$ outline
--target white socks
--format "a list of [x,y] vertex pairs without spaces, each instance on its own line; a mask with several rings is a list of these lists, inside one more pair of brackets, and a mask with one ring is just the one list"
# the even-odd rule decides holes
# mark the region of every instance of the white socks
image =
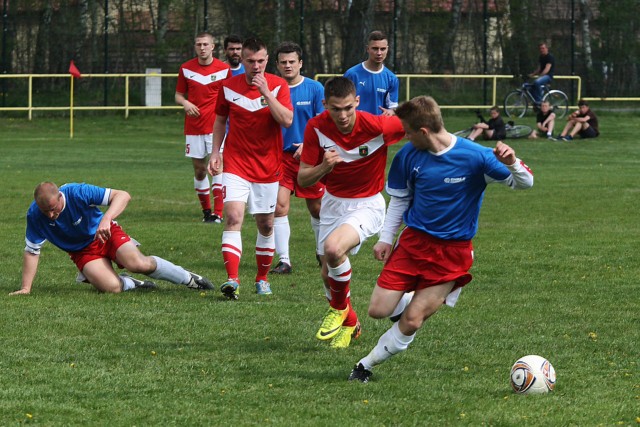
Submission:
[[375,366],[385,361],[394,355],[405,350],[413,340],[415,336],[415,333],[409,336],[403,334],[399,329],[398,323],[394,323],[393,326],[380,337],[377,344],[369,354],[359,361],[367,370],[371,370]]
[[392,313],[389,317],[392,318],[396,316],[399,316],[405,309],[409,303],[412,299],[414,294],[414,292],[409,292],[411,293],[405,293],[400,300]]
[[148,275],[150,277],[171,282],[175,284],[186,284],[190,282],[192,276],[185,269],[170,262],[156,256],[151,257],[155,259],[157,266],[156,270]]
[[291,265],[289,254],[289,242],[291,233],[288,216],[281,217],[275,217],[274,220],[275,251],[281,261]]
[[131,277],[130,277],[123,275],[118,275],[119,278],[122,284],[122,291],[127,291],[131,290],[135,288],[135,284]]

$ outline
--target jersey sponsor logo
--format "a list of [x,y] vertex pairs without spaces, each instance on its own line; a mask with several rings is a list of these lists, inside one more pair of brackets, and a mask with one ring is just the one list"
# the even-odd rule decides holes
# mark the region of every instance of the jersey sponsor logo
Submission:
[[385,93],[388,91],[384,88],[376,88],[376,91],[381,93]]
[[81,222],[83,218],[82,215],[80,218],[73,222],[73,226],[78,226]]
[[463,183],[466,181],[466,177],[446,177],[448,178],[444,178],[444,182],[450,184],[454,184]]
[[313,105],[311,101],[298,101],[297,100],[296,105],[301,106]]

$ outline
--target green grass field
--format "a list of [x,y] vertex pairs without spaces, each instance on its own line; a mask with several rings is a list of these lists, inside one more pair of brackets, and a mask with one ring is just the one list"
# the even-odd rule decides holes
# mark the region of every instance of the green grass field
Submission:
[[[239,302],[224,301],[217,291],[201,293],[162,282],[159,291],[104,295],[83,284],[75,284],[75,267],[64,253],[49,245],[43,249],[39,271],[31,296],[7,296],[20,286],[26,210],[38,181],[86,182],[130,191],[133,200],[118,221],[128,233],[141,242],[143,253],[159,255],[210,277],[217,284],[226,279],[220,253],[221,225],[202,224],[200,210],[193,190],[191,165],[183,156],[182,118],[177,114],[118,117],[76,117],[74,140],[69,140],[68,119],[38,118],[33,120],[0,118],[0,179],[3,187],[0,208],[0,425],[241,425],[394,426],[399,425],[590,426],[637,425],[640,421],[640,294],[638,290],[640,225],[638,215],[640,158],[637,137],[640,121],[638,114],[601,114],[601,138],[570,143],[518,140],[510,143],[533,170],[536,182],[532,190],[515,192],[501,186],[488,187],[475,246],[474,278],[454,309],[445,307],[427,323],[407,352],[376,368],[372,382],[366,385],[345,381],[353,364],[368,352],[391,323],[366,317],[369,296],[381,267],[371,256],[372,240],[351,260],[353,267],[353,298],[364,328],[363,336],[344,351],[335,351],[313,337],[326,309],[307,213],[301,200],[293,202],[291,214],[294,275],[271,278],[274,296],[261,298],[253,293],[255,225],[248,216],[243,230],[242,293]],[[559,377],[553,394],[538,396],[516,396],[509,387],[509,370],[516,358],[535,353],[549,358]],[[474,114],[446,113],[447,128],[452,131],[469,126]]]

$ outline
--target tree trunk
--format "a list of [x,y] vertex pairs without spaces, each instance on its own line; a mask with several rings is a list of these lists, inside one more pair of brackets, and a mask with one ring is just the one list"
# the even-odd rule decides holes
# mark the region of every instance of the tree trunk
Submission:
[[353,0],[346,8],[343,15],[346,19],[342,26],[343,39],[343,58],[342,65],[343,71],[363,60],[368,35],[372,29],[373,23],[375,2],[363,0]]

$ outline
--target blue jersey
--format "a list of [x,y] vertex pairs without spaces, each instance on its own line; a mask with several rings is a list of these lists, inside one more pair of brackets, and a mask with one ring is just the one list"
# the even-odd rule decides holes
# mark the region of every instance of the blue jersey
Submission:
[[40,211],[35,201],[31,205],[27,213],[26,242],[26,248],[29,252],[38,253],[45,241],[49,241],[57,247],[67,252],[71,252],[81,250],[93,242],[99,224],[103,216],[102,211],[96,206],[107,206],[109,201],[111,190],[87,184],[72,183],[63,185],[59,189],[64,198],[64,207],[57,219],[53,221]]
[[290,93],[292,104],[294,109],[293,122],[289,128],[283,128],[284,152],[295,152],[298,148],[293,144],[299,144],[303,142],[304,131],[308,120],[324,111],[324,107],[322,101],[324,98],[324,89],[321,83],[311,79],[303,77],[302,81],[296,85],[290,87]]
[[386,191],[391,196],[403,198],[412,198],[409,208],[404,212],[403,219],[407,226],[444,240],[471,240],[477,232],[479,213],[485,189],[489,182],[507,182],[511,175],[509,169],[496,158],[491,148],[487,148],[468,140],[452,136],[452,145],[445,150],[435,154],[426,150],[417,150],[411,143],[407,143],[394,158],[389,172]]
[[232,76],[234,76],[245,73],[245,69],[243,64],[241,63],[239,63],[238,67],[235,69],[231,68]]
[[374,72],[369,70],[364,67],[364,63],[360,63],[350,68],[343,76],[352,80],[356,88],[356,93],[360,98],[360,103],[357,109],[376,115],[383,114],[379,107],[383,107],[388,109],[392,109],[398,107],[399,85],[399,81],[395,74],[383,65],[380,71]]

